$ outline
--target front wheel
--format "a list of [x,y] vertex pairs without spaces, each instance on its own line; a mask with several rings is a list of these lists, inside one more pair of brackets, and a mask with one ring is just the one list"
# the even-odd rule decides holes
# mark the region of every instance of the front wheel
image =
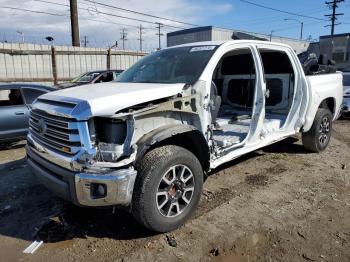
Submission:
[[319,108],[317,111],[313,124],[311,128],[308,132],[302,134],[302,142],[304,147],[309,150],[317,153],[322,151],[326,149],[330,141],[332,129],[332,120],[333,116],[329,109]]
[[175,229],[182,225],[188,220],[195,210],[198,205],[202,191],[203,183],[203,173],[201,165],[193,153],[181,147],[169,145],[153,149],[146,154],[138,166],[138,175],[134,189],[132,207],[132,212],[135,218],[143,225],[153,231],[162,232],[167,232]]

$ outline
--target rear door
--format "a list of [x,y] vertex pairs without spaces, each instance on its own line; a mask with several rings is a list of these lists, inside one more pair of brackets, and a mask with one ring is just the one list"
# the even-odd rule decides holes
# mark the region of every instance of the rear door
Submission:
[[270,137],[272,140],[278,137],[282,137],[296,133],[301,127],[301,121],[305,113],[308,97],[308,90],[302,69],[296,55],[293,54],[293,50],[284,46],[264,44],[259,44],[257,47],[260,55],[262,67],[264,71],[264,81],[266,82],[265,105],[265,121],[263,131],[265,138]]
[[29,111],[27,106],[25,105],[22,93],[19,88],[13,89],[1,89],[0,92],[0,141],[9,141],[18,139],[26,136],[28,129],[28,119]]

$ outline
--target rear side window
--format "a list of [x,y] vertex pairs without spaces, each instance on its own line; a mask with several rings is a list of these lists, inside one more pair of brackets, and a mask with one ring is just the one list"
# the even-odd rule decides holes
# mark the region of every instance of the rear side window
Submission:
[[264,68],[264,69],[265,74],[292,74],[294,73],[292,65],[290,60],[288,56],[285,52],[279,51],[272,51],[263,49],[259,49]]
[[23,104],[23,100],[22,95],[20,91],[20,89],[1,89],[0,92],[0,107],[3,106],[10,106],[21,105]]
[[27,88],[22,88],[26,104],[32,104],[37,97],[46,93],[45,91],[35,89]]

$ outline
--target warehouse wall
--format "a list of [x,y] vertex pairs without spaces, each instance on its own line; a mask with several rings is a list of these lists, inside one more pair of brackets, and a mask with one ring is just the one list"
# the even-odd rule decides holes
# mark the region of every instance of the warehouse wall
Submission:
[[206,30],[204,30],[196,32],[194,32],[183,30],[185,32],[182,34],[176,35],[167,34],[167,46],[169,47],[182,44],[197,42],[207,41],[211,41],[212,39],[212,33],[210,29]]
[[[51,46],[47,45],[25,44],[0,43],[0,82],[37,82],[48,83],[53,81],[52,58],[52,51]],[[59,81],[69,80],[82,73],[92,70],[107,69],[107,50],[98,48],[89,48],[75,47],[55,46],[57,75]],[[111,51],[111,69],[126,69],[143,57],[146,53],[123,51]]]
[[214,41],[225,41],[232,40],[232,38],[233,30],[227,30],[223,29],[213,28],[212,31],[212,36],[211,40]]

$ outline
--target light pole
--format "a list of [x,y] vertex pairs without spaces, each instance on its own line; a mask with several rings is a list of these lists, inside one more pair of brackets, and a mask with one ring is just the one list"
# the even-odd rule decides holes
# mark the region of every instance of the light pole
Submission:
[[276,31],[272,30],[271,29],[270,36],[270,43],[272,41],[272,37],[274,32]]
[[299,22],[301,26],[300,35],[300,40],[304,39],[303,38],[303,32],[304,22],[294,18],[287,18],[283,20],[286,21],[295,21]]

